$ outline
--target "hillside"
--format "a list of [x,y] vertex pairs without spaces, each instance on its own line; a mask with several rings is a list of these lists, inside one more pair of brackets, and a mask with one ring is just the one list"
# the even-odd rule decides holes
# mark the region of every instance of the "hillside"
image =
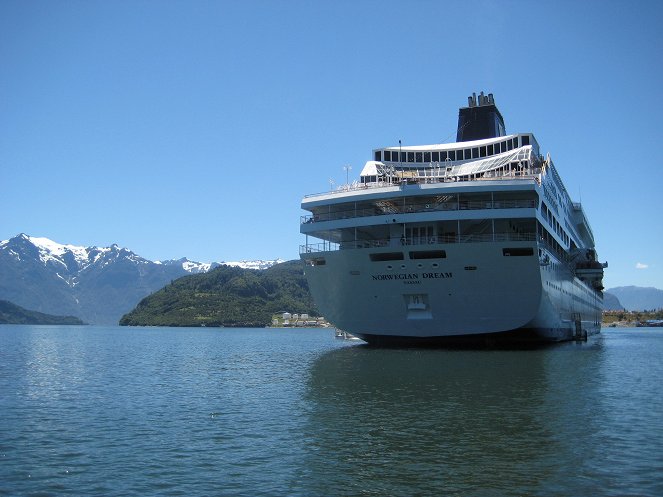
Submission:
[[38,324],[77,325],[86,324],[78,318],[73,316],[57,316],[28,310],[5,300],[0,300],[0,324]]
[[624,307],[616,296],[608,292],[604,292],[604,300],[603,309],[604,311],[619,310],[625,310]]
[[304,278],[302,262],[290,261],[262,270],[246,269],[222,265],[206,273],[182,277],[142,300],[134,310],[122,317],[120,326],[214,326],[237,327],[263,327],[270,324],[272,315],[279,312],[307,313],[312,316],[318,315]]

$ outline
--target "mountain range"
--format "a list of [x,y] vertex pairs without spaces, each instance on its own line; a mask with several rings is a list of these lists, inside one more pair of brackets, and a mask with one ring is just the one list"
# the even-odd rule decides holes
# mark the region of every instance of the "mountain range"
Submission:
[[150,261],[127,249],[114,244],[109,247],[85,247],[60,244],[49,239],[21,234],[0,243],[0,298],[32,311],[50,314],[75,316],[90,324],[117,324],[120,318],[135,307],[140,300],[182,276],[206,272],[215,267],[222,265],[264,269],[272,266],[282,260],[201,263],[185,259],[162,261]]
[[[609,294],[617,298],[623,309],[631,311],[658,310],[663,308],[663,290],[652,287],[623,286],[621,287],[616,287],[606,290],[606,295]],[[611,308],[606,305],[606,309]]]

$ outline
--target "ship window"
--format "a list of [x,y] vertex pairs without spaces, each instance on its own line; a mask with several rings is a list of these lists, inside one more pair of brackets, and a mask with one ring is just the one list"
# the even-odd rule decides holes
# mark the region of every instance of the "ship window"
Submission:
[[387,161],[391,161],[391,151],[384,151],[384,160]]
[[512,150],[513,146],[512,145],[512,140],[507,140],[506,144],[507,150]]
[[512,139],[513,144],[513,148],[518,148],[518,138],[516,137]]
[[530,139],[529,135],[523,135],[521,138],[522,144],[523,146],[531,144],[530,143]]
[[500,145],[500,152],[505,152],[506,150],[506,142],[502,142],[498,145]]
[[407,152],[407,162],[414,162],[415,158],[415,156],[414,152]]
[[503,248],[503,256],[530,256],[534,255],[534,250],[530,246],[525,248]]
[[369,254],[370,260],[374,262],[387,261],[400,260],[404,260],[404,254],[401,252],[390,252],[386,253],[375,253]]
[[448,157],[448,153],[446,151],[442,151],[441,153],[440,151],[440,161],[446,161]]
[[482,146],[481,148],[480,146],[480,157],[486,157],[486,146]]
[[438,152],[432,152],[432,161],[435,162],[439,162],[440,160],[440,153]]
[[413,251],[409,252],[410,259],[437,259],[446,258],[446,252],[443,250],[431,250],[427,251]]
[[479,149],[475,147],[476,148],[472,148],[472,158],[478,158],[479,156]]
[[449,158],[451,161],[455,161],[456,159],[456,151],[452,150],[451,149],[448,153]]
[[418,163],[422,163],[423,161],[423,153],[421,152],[416,152],[415,155],[417,164]]
[[381,161],[381,151],[377,150],[379,151],[375,151],[375,161]]
[[494,147],[492,144],[487,146],[487,155],[494,155]]
[[424,152],[423,157],[423,162],[431,162],[431,152]]

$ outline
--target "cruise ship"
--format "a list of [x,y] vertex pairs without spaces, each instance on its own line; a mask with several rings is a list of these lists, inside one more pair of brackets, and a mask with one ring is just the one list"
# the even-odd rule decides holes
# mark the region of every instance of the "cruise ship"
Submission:
[[356,180],[324,193],[305,195],[300,206],[308,213],[301,218],[300,230],[306,239],[299,252],[312,295],[323,316],[337,328],[376,345],[430,345],[450,343],[551,342],[582,339],[601,331],[604,263],[598,261],[592,230],[580,203],[572,201],[548,152],[544,157],[533,133],[506,134],[504,120],[491,93],[468,96],[468,105],[459,109],[456,143],[413,146],[393,146],[376,149]]

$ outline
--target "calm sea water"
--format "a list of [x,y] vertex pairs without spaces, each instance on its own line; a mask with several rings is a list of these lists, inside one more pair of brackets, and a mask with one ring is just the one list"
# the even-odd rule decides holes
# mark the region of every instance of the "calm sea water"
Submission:
[[450,495],[494,496],[555,495],[663,496],[663,329],[608,329],[586,344],[569,343],[538,350],[382,350],[334,338],[329,330],[258,330],[19,326],[0,326],[0,495],[98,495],[321,496]]

